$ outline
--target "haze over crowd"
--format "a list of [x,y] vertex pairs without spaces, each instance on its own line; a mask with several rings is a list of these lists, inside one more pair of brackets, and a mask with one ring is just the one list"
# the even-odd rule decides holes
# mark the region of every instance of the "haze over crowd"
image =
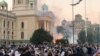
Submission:
[[[71,1],[73,0],[38,0],[38,4],[42,4],[46,3],[48,5],[49,9],[53,11],[56,15],[58,19],[57,18],[57,22],[59,20],[58,24],[61,20],[65,19],[71,21],[72,19],[70,18],[72,18],[71,14],[72,16],[71,12],[72,14],[71,8],[72,10],[70,3],[71,5]],[[87,0],[87,17],[88,17],[91,22],[92,20],[92,23],[99,23],[99,19],[100,15],[99,17],[100,13],[100,5],[99,7],[100,3],[99,4],[100,0]],[[74,10],[75,12],[75,14],[82,14],[84,20],[84,0],[82,0],[82,1],[79,5],[75,6]],[[4,0],[7,1],[9,6],[9,10],[13,9],[12,8],[12,0]],[[76,2],[79,0],[74,0]],[[42,5],[38,5],[39,7]]]

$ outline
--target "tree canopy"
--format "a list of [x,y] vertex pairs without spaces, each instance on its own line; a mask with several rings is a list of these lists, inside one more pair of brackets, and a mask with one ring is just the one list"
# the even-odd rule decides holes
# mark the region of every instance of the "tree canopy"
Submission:
[[98,26],[99,27],[95,27],[95,32],[94,30],[95,38],[95,43],[100,44],[100,27]]
[[35,31],[30,39],[30,42],[36,44],[42,44],[44,42],[52,42],[53,38],[50,34],[50,33],[41,28],[42,29],[39,29],[35,30]]
[[81,30],[81,31],[78,36],[79,38],[78,39],[78,43],[84,44],[84,43],[88,42],[89,44],[93,44],[95,42],[94,38],[95,40],[95,36],[92,29],[90,28],[88,29],[87,30],[87,38],[86,35],[85,30]]

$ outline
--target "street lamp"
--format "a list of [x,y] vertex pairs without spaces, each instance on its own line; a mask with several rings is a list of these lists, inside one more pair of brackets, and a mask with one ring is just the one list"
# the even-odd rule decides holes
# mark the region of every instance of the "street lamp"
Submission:
[[[73,33],[73,45],[74,43],[74,6],[72,5],[72,25]],[[72,0],[72,3],[73,5],[74,4],[74,0]]]
[[8,29],[8,25],[9,27],[8,22],[8,5],[6,9],[7,15],[7,31],[6,42],[6,47],[8,45],[9,41]]
[[72,9],[72,21],[73,33],[73,45],[74,43],[74,29],[75,31],[74,26],[75,28],[74,23],[74,6],[75,6],[79,4],[81,4],[79,3],[83,0],[80,0],[76,3],[74,3],[74,0],[72,0],[72,5],[71,3]]
[[87,44],[87,13],[86,4],[86,0],[84,0],[84,7],[85,19],[85,33],[86,37],[85,40]]

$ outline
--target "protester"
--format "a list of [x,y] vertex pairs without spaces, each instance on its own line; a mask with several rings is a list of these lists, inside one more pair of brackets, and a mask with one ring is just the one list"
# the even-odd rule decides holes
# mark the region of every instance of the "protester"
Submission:
[[63,45],[59,44],[61,45],[55,44],[56,45],[48,44],[37,45],[31,44],[21,44],[17,45],[14,45],[6,47],[2,46],[0,48],[0,56],[99,56],[100,54],[99,55],[100,51],[100,48],[96,48],[98,47],[94,45]]

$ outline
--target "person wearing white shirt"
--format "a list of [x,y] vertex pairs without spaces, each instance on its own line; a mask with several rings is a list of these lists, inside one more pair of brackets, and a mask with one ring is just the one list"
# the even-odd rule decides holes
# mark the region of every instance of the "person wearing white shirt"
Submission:
[[61,56],[64,56],[65,52],[63,51],[62,50]]
[[15,51],[15,56],[20,56],[21,54],[17,51]]

